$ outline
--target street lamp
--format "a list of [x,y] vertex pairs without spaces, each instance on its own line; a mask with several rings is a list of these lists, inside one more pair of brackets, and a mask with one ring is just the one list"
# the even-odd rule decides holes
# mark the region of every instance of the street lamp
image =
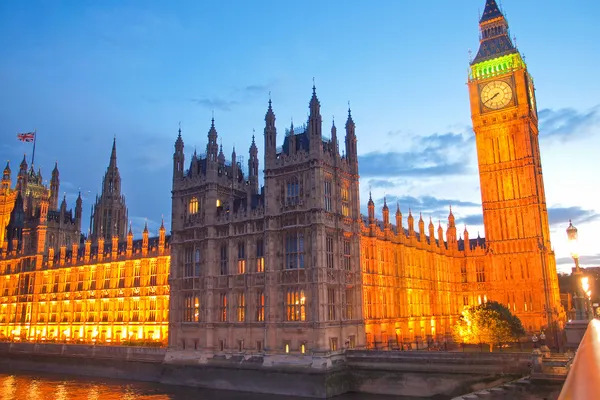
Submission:
[[574,304],[576,312],[575,320],[583,321],[587,319],[584,315],[584,306],[583,302],[585,294],[583,292],[581,283],[582,281],[582,272],[579,266],[579,256],[577,247],[578,235],[577,229],[569,219],[569,226],[566,231],[567,233],[571,255],[574,261],[575,266],[572,270],[572,281],[574,280],[576,285],[574,297]]

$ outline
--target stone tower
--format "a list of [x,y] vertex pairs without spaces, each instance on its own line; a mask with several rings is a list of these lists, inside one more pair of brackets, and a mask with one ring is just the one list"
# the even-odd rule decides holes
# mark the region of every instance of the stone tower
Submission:
[[310,360],[309,354],[340,351],[344,348],[365,345],[360,270],[360,215],[355,126],[350,114],[346,126],[346,155],[342,157],[338,148],[336,127],[332,127],[331,140],[323,136],[320,104],[313,86],[307,124],[287,130],[278,148],[274,112],[270,99],[265,117],[264,138],[264,186],[259,188],[259,161],[257,144],[253,136],[249,150],[248,171],[243,171],[243,164],[234,149],[229,162],[217,144],[218,135],[213,118],[208,134],[206,154],[193,153],[188,170],[184,171],[184,146],[180,131],[175,143],[173,178],[171,288],[169,341],[171,358],[210,357],[223,354],[258,353],[268,358],[272,355],[286,353]]
[[102,193],[99,197],[97,196],[95,205],[92,206],[90,221],[90,225],[92,240],[96,240],[102,235],[106,241],[111,241],[113,236],[117,236],[121,240],[126,240],[128,213],[124,197],[121,193],[121,179],[117,165],[116,144],[116,139],[114,139],[108,168],[103,178]]
[[508,24],[495,0],[487,0],[480,22],[480,47],[470,66],[469,90],[473,127],[475,131],[487,248],[494,256],[494,275],[496,279],[494,290],[494,299],[508,305],[522,320],[524,326],[538,329],[558,319],[561,312],[554,253],[551,248],[549,227],[538,138],[538,120],[533,80],[521,55],[510,39]]

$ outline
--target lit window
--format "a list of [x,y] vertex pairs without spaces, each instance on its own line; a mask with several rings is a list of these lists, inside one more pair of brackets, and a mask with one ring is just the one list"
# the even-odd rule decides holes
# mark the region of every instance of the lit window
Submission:
[[245,268],[246,264],[245,255],[245,246],[244,242],[239,242],[238,245],[238,274],[243,274],[246,272]]
[[189,205],[189,214],[193,215],[198,213],[199,205],[198,199],[196,197],[192,197],[190,200]]
[[306,321],[306,311],[305,307],[306,299],[303,290],[289,289],[287,292],[286,298],[287,320],[290,321]]
[[243,293],[238,293],[237,298],[237,322],[244,322],[245,320],[245,309],[246,311],[245,294]]
[[216,202],[216,207],[221,207],[222,205],[222,203],[220,199],[217,199]]
[[264,293],[261,289],[257,291],[256,306],[256,321],[259,322],[263,322],[264,320],[264,310],[265,298]]
[[348,217],[350,213],[349,212],[349,192],[348,187],[344,185],[341,189],[341,196],[342,210],[342,214],[344,217]]
[[256,272],[264,272],[264,262],[265,264],[264,255],[264,243],[262,239],[260,239],[256,241]]

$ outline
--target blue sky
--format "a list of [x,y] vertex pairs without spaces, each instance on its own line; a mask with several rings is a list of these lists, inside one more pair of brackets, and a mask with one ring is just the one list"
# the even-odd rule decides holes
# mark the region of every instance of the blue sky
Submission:
[[[484,0],[458,1],[288,1],[218,2],[106,1],[33,1],[0,3],[0,46],[2,50],[0,104],[0,154],[16,170],[24,152],[31,153],[31,146],[16,141],[17,131],[39,130],[35,161],[47,179],[55,159],[59,162],[63,190],[72,206],[79,189],[84,195],[85,230],[93,197],[100,189],[102,176],[108,164],[112,139],[116,135],[119,167],[134,229],[139,235],[146,217],[155,232],[163,215],[169,224],[172,152],[180,120],[188,158],[195,147],[203,153],[212,112],[227,155],[235,144],[238,155],[246,156],[254,128],[262,152],[262,133],[269,90],[281,134],[293,118],[296,124],[305,121],[314,76],[326,129],[335,115],[338,127],[342,127],[350,100],[359,142],[362,202],[365,207],[370,187],[379,210],[384,195],[416,213],[444,222],[450,202],[460,224],[467,223],[472,238],[481,231],[479,182],[466,85],[469,53],[478,49],[478,11],[483,11]],[[582,264],[600,265],[600,253],[594,236],[600,232],[597,192],[600,182],[596,151],[600,146],[600,81],[594,76],[600,62],[597,50],[599,3],[589,0],[568,2],[504,0],[502,5],[518,45],[535,79],[540,119],[542,157],[553,240],[561,270],[570,268],[564,231],[571,217],[580,231]]]

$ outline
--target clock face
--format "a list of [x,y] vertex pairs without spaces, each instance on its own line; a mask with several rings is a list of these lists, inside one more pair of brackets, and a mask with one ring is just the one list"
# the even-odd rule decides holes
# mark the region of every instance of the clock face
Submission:
[[481,91],[481,98],[482,104],[488,108],[496,110],[506,106],[512,101],[513,94],[511,86],[506,81],[493,81],[486,84]]

